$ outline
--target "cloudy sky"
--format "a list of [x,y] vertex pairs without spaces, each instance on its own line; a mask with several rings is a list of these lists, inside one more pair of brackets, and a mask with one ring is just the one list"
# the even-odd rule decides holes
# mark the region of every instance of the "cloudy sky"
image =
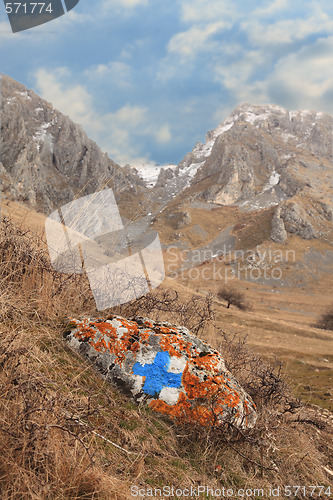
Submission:
[[45,25],[12,35],[2,1],[0,7],[0,28],[1,72],[7,74],[31,88],[76,122],[82,124],[88,134],[115,160],[122,164],[149,161],[160,163],[178,163],[193,147],[197,141],[203,142],[207,131],[216,127],[241,101],[255,104],[274,103],[293,109],[311,109],[333,113],[333,4],[330,0],[141,0],[80,0],[79,4],[69,13]]

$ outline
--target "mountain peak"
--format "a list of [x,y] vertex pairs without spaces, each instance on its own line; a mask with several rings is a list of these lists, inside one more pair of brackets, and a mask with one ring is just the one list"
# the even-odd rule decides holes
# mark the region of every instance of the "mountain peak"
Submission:
[[[170,192],[173,198],[181,193],[182,200],[188,196],[191,200],[195,199],[220,205],[237,205],[243,210],[260,210],[273,206],[282,205],[295,196],[298,196],[296,213],[299,221],[303,221],[307,226],[306,203],[322,203],[326,206],[331,206],[332,186],[331,170],[332,154],[332,139],[333,117],[325,113],[307,110],[291,111],[276,104],[254,105],[247,103],[242,103],[224,120],[215,129],[208,132],[204,143],[197,143],[168,178],[159,179],[156,186],[161,188],[155,193],[160,197]],[[291,212],[287,209],[282,211],[282,215],[288,218]],[[315,230],[306,233],[316,234]]]
[[7,197],[26,202],[37,210],[47,213],[72,200],[75,196],[93,193],[107,186],[112,187],[121,199],[123,191],[137,193],[137,189],[145,189],[143,181],[134,173],[118,165],[102,152],[95,142],[88,138],[82,127],[72,122],[69,118],[58,111],[48,102],[10,77],[3,75],[1,79],[1,98],[2,118],[1,122],[3,191]]

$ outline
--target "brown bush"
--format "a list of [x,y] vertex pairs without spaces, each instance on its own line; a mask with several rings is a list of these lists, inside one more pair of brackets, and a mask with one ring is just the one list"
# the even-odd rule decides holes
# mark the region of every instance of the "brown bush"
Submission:
[[228,370],[235,375],[242,386],[253,398],[258,407],[262,408],[268,405],[272,404],[279,407],[282,412],[287,411],[300,406],[300,402],[294,398],[282,372],[282,362],[276,359],[272,362],[268,362],[251,350],[248,345],[246,336],[243,336],[236,333],[232,334],[219,329],[219,336],[221,340],[219,349],[223,356]]
[[[64,348],[59,337],[63,319],[70,314],[91,310],[93,305],[87,283],[82,276],[63,275],[54,271],[49,260],[45,243],[35,235],[14,225],[9,219],[3,219],[0,228],[0,434],[0,484],[1,498],[5,500],[26,498],[36,500],[58,498],[88,499],[99,498],[107,500],[111,496],[123,500],[128,497],[123,492],[124,488],[115,478],[104,476],[101,467],[95,462],[89,429],[79,424],[77,418],[87,420],[101,410],[101,395],[97,396],[98,402],[93,400],[96,394],[87,399],[77,385],[68,375],[73,369],[73,360]],[[105,405],[111,406],[109,398],[104,395]],[[80,377],[81,366],[75,377]]]
[[148,317],[157,321],[167,321],[179,325],[183,325],[197,335],[202,332],[214,320],[213,296],[209,295],[202,297],[197,295],[193,295],[187,299],[181,298],[176,290],[158,289],[130,303],[119,306],[112,309],[112,313],[123,315],[127,317],[144,316]]
[[95,305],[88,281],[85,276],[73,274],[62,274],[54,270],[51,264],[46,243],[41,237],[15,225],[7,218],[2,218],[0,229],[0,320],[8,319],[13,321],[25,319],[26,321],[40,319],[47,322],[51,322],[60,317],[64,320],[76,312],[81,314],[96,311]]

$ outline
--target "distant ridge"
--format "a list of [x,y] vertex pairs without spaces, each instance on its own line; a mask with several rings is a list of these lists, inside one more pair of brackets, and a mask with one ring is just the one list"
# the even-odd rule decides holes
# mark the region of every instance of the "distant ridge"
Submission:
[[[1,101],[2,173],[2,189],[5,197],[23,202],[47,214],[76,197],[86,195],[108,186],[113,188],[122,213],[129,218],[145,216],[148,225],[153,223],[155,215],[166,209],[171,220],[175,220],[174,204],[183,205],[195,202],[220,206],[234,206],[245,212],[266,210],[271,207],[274,212],[271,237],[276,242],[284,242],[289,232],[306,239],[325,238],[332,229],[333,176],[332,167],[332,141],[333,117],[325,113],[307,110],[291,111],[273,104],[257,106],[245,103],[240,105],[215,129],[207,133],[205,144],[197,143],[178,165],[161,166],[149,164],[121,167],[113,161],[85,134],[84,130],[32,91],[7,76],[3,76]],[[186,217],[180,226],[190,218]]]

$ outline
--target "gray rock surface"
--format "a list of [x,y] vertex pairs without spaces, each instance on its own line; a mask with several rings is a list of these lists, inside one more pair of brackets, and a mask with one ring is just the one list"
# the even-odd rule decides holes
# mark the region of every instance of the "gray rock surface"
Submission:
[[287,232],[286,232],[283,219],[281,217],[281,209],[282,208],[278,207],[275,212],[272,221],[271,238],[274,242],[279,243],[285,243],[287,239]]
[[312,239],[316,237],[315,231],[312,225],[309,221],[309,217],[307,216],[306,212],[303,207],[298,204],[294,202],[290,202],[283,206],[280,213],[282,219],[286,225],[288,232],[293,233],[300,236],[304,239]]

